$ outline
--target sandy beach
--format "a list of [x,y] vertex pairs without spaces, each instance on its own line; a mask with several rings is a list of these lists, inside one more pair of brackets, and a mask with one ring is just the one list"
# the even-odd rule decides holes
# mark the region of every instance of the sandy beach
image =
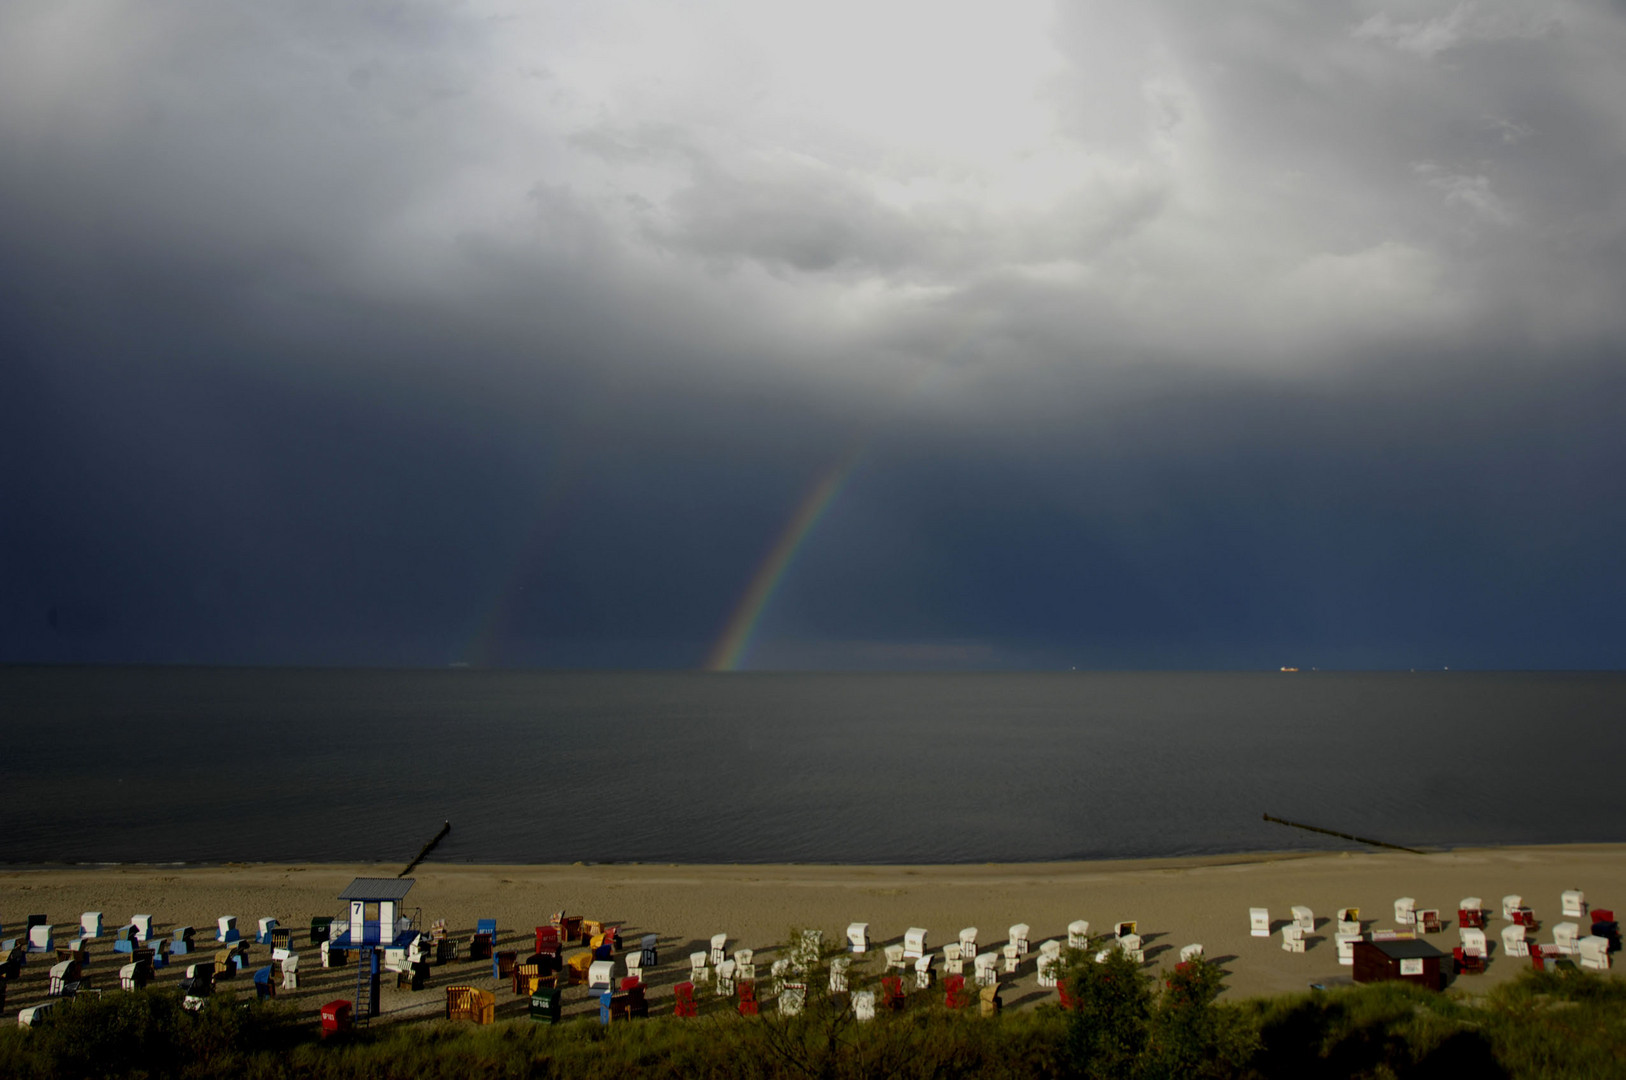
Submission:
[[[1358,906],[1369,929],[1394,928],[1393,901],[1404,895],[1443,912],[1447,928],[1430,939],[1445,952],[1457,943],[1456,909],[1459,898],[1477,894],[1497,917],[1504,894],[1520,893],[1542,923],[1537,938],[1550,941],[1563,889],[1582,888],[1593,907],[1626,907],[1626,844],[1462,849],[1424,855],[1393,852],[1263,854],[1112,862],[920,866],[735,865],[421,865],[404,907],[424,927],[441,918],[462,946],[458,963],[435,968],[430,989],[414,993],[387,983],[381,1007],[388,1018],[438,1014],[446,985],[496,987],[500,1016],[523,1015],[525,1004],[491,978],[490,962],[469,962],[467,940],[479,918],[497,919],[500,948],[529,953],[534,928],[560,909],[622,926],[623,940],[658,934],[661,963],[648,981],[656,1009],[687,974],[688,956],[720,931],[768,961],[793,926],[821,928],[827,942],[842,941],[849,922],[868,921],[874,945],[866,967],[880,969],[880,948],[914,926],[927,928],[933,950],[975,925],[981,949],[1002,945],[1012,923],[1029,923],[1032,944],[1065,936],[1069,922],[1086,918],[1097,935],[1124,919],[1138,920],[1149,972],[1173,966],[1182,945],[1198,943],[1229,972],[1226,995],[1234,997],[1293,991],[1350,974],[1338,961],[1327,921],[1340,907]],[[0,924],[6,937],[21,936],[28,914],[47,913],[60,942],[75,935],[81,911],[103,911],[105,934],[91,946],[90,986],[116,989],[119,955],[112,950],[113,931],[136,913],[152,914],[160,934],[187,923],[196,927],[200,958],[212,955],[215,919],[231,913],[247,937],[263,915],[294,928],[294,948],[302,954],[301,989],[278,994],[309,1010],[354,993],[355,968],[323,970],[307,935],[311,916],[344,914],[338,894],[356,876],[395,877],[398,866],[232,864],[210,867],[119,866],[0,870]],[[1296,903],[1314,908],[1320,935],[1303,955],[1285,953],[1279,940],[1250,937],[1248,908],[1265,906],[1278,926]],[[34,956],[7,995],[6,1018],[45,998],[46,957]],[[1003,983],[1006,1005],[1020,1007],[1055,998],[1039,987],[1031,958]],[[1485,975],[1458,978],[1456,987],[1472,991],[1497,985],[1529,966],[1530,961],[1502,956],[1497,948]],[[594,1008],[586,988],[575,987],[567,996],[569,1014]],[[159,984],[178,982],[182,968],[175,962],[159,973]],[[254,967],[268,962],[269,949],[254,948]],[[1494,941],[1504,923],[1493,917],[1487,932]],[[246,976],[227,985],[251,994]]]

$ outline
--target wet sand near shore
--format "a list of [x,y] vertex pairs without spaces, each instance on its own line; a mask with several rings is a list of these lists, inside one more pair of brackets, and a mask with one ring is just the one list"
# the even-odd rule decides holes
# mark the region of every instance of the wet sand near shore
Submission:
[[[1145,942],[1148,972],[1172,968],[1183,945],[1197,943],[1227,971],[1227,998],[1305,990],[1312,982],[1346,979],[1352,969],[1338,965],[1329,919],[1342,907],[1358,906],[1369,929],[1394,928],[1393,901],[1403,895],[1441,911],[1447,926],[1429,939],[1447,954],[1458,941],[1455,914],[1460,897],[1478,895],[1492,916],[1487,935],[1497,943],[1502,896],[1519,893],[1541,921],[1536,938],[1550,941],[1563,889],[1582,888],[1593,907],[1626,908],[1626,844],[1465,849],[1420,855],[1397,852],[1291,853],[1098,862],[916,866],[578,864],[494,866],[422,864],[403,907],[421,929],[440,918],[460,945],[458,962],[435,968],[427,990],[397,989],[387,973],[381,1006],[386,1019],[440,1016],[448,985],[495,989],[499,1017],[524,1016],[527,1003],[491,977],[491,961],[468,961],[468,941],[479,918],[497,919],[500,949],[530,954],[535,930],[559,910],[620,925],[625,944],[658,934],[660,963],[647,978],[652,1013],[669,1010],[673,985],[687,978],[689,953],[707,948],[712,934],[727,932],[730,948],[753,947],[762,976],[792,927],[822,929],[826,943],[843,942],[849,922],[869,922],[873,948],[855,969],[879,973],[882,945],[900,940],[909,927],[925,927],[934,951],[975,925],[980,949],[998,948],[1013,923],[1029,923],[1033,950],[1018,973],[1001,980],[1007,1008],[1055,1000],[1055,991],[1038,987],[1034,966],[1039,942],[1066,937],[1069,922],[1086,918],[1097,936],[1121,920],[1136,919]],[[328,1000],[354,997],[355,967],[323,970],[307,935],[312,915],[345,915],[337,896],[355,876],[395,877],[400,866],[231,864],[205,867],[122,866],[0,869],[0,937],[23,936],[28,914],[48,914],[59,944],[75,936],[81,911],[102,911],[105,932],[91,947],[90,986],[116,991],[122,955],[113,952],[113,932],[135,913],[152,914],[160,936],[178,924],[197,927],[197,961],[213,957],[216,918],[230,913],[245,937],[252,937],[259,917],[272,916],[294,931],[293,948],[301,954],[300,989],[278,993],[313,1014]],[[1319,934],[1304,954],[1286,953],[1279,940],[1250,937],[1248,908],[1266,907],[1278,928],[1296,903],[1314,908]],[[8,991],[4,1022],[45,999],[48,960],[36,954]],[[1507,981],[1531,962],[1502,955],[1496,947],[1485,975],[1458,977],[1453,986],[1473,992]],[[596,997],[579,985],[567,991],[567,1015],[596,1012]],[[177,960],[158,973],[158,985],[177,984],[185,968]],[[221,985],[243,997],[254,992],[246,974]],[[269,963],[269,948],[255,946],[249,970]]]

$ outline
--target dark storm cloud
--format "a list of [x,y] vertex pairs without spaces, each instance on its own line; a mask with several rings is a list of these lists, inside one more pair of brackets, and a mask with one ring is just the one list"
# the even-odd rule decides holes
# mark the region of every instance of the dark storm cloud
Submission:
[[0,659],[698,664],[803,495],[856,443],[864,453],[769,607],[755,653],[763,663],[1185,665],[1474,663],[1614,666],[1619,658],[1621,435],[1626,209],[1617,176],[1626,145],[1619,8],[1478,3],[1211,5],[785,7],[619,5],[518,15],[477,6],[17,3],[0,16],[0,345],[6,358],[0,534]]

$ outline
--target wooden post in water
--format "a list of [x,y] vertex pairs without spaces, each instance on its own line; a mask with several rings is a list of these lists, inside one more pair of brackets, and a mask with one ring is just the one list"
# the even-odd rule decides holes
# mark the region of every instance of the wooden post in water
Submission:
[[433,849],[450,831],[450,825],[449,820],[444,822],[440,830],[422,849],[419,853],[397,877],[404,877],[423,861]]
[[1263,815],[1264,820],[1296,828],[1337,837],[1373,846],[1422,855],[1427,853],[1419,850],[1337,831],[1278,818],[1267,813]]

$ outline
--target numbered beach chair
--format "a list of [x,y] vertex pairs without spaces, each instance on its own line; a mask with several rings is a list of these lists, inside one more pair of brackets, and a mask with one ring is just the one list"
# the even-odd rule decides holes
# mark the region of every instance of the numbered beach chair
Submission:
[[1565,890],[1561,895],[1561,913],[1564,918],[1582,920],[1587,914],[1587,903],[1581,890]]
[[870,943],[869,934],[869,924],[865,922],[852,922],[847,929],[847,938],[851,953],[860,954],[867,952]]
[[925,928],[911,927],[905,932],[903,947],[903,955],[905,959],[918,959],[924,956],[928,950],[926,942],[928,932]]
[[1292,920],[1306,935],[1313,934],[1315,927],[1313,909],[1304,905],[1293,905],[1290,910]]
[[1565,921],[1554,925],[1552,929],[1554,940],[1554,944],[1561,955],[1572,956],[1578,954],[1578,943],[1580,939],[1580,928],[1577,923]]
[[1268,909],[1260,907],[1251,907],[1249,911],[1250,935],[1257,938],[1268,938],[1271,934],[1271,922]]
[[1306,949],[1306,942],[1305,933],[1301,926],[1296,923],[1288,923],[1282,927],[1281,933],[1282,939],[1281,946],[1284,951],[1292,953],[1304,953]]

